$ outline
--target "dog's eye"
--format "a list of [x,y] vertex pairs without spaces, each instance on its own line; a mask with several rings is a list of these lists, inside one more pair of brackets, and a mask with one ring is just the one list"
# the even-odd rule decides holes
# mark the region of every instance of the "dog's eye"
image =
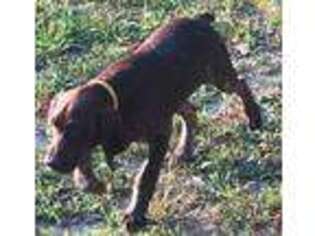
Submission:
[[67,124],[64,129],[64,136],[68,137],[66,138],[71,138],[77,136],[80,129],[79,128],[79,127],[76,122],[71,122]]
[[65,128],[68,129],[73,129],[77,127],[77,122],[72,121],[68,123],[67,124]]

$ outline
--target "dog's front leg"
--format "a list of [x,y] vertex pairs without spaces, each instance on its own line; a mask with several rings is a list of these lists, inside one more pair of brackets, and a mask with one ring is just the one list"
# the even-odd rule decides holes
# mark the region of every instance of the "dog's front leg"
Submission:
[[149,202],[153,195],[160,171],[163,160],[168,148],[168,145],[170,133],[170,128],[165,133],[154,136],[149,142],[149,160],[145,161],[138,175],[136,176],[133,188],[133,193],[131,202],[129,206],[126,211],[124,219],[125,222],[129,231],[145,226],[147,222],[145,216],[146,212],[148,208]]
[[128,148],[129,144],[129,142],[125,140],[124,140],[123,136],[124,136],[122,131],[120,129],[115,135],[111,136],[110,137],[109,139],[105,140],[104,141],[101,145],[104,152],[106,156],[106,160],[108,167],[112,170],[110,171],[114,171],[116,168],[114,160],[115,155],[116,155],[124,151]]
[[76,186],[84,191],[96,194],[102,194],[104,193],[106,189],[105,184],[99,181],[96,177],[94,173],[91,165],[90,160],[86,159],[85,160],[81,160],[78,164],[78,165],[74,171],[73,175],[73,179]]

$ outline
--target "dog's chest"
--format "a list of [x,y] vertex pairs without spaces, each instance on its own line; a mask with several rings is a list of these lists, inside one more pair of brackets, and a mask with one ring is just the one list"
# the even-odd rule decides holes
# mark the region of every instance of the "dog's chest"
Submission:
[[165,120],[166,119],[160,115],[162,114],[158,114],[152,109],[151,111],[134,113],[136,114],[134,115],[129,115],[128,118],[123,119],[122,126],[122,136],[123,134],[125,140],[129,142],[136,141],[142,141],[153,135],[160,130],[160,129],[162,125]]

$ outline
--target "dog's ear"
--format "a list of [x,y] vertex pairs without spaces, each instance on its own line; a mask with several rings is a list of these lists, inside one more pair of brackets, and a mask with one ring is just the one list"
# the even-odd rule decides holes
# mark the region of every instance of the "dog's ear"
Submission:
[[78,86],[78,87],[71,89],[67,91],[58,93],[55,97],[51,100],[48,112],[48,122],[55,125],[62,125],[66,118],[68,109],[73,103],[77,98],[80,93],[81,89],[81,86]]
[[61,123],[63,119],[66,106],[65,101],[64,103],[65,97],[65,92],[61,92],[56,95],[53,98],[50,102],[49,108],[48,110],[47,119],[49,124],[56,125]]
[[65,120],[67,115],[67,109],[78,93],[78,89],[73,89],[68,91],[59,93],[51,100],[48,112],[48,123],[54,125],[58,127],[61,127]]

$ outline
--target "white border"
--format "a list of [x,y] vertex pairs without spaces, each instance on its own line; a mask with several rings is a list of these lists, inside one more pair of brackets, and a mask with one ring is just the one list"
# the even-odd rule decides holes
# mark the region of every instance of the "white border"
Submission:
[[[1,235],[34,235],[34,173],[34,58],[34,1],[2,1],[0,8],[0,63],[1,67],[0,100],[1,115],[0,120],[1,131],[0,136],[1,151],[0,172],[1,177],[0,212]],[[315,131],[314,127],[315,117],[315,80],[314,76],[315,62],[315,31],[314,22],[315,14],[314,1],[299,0],[301,1],[287,0],[284,3],[284,35],[284,71],[283,75],[284,93],[283,145],[284,173],[283,191],[284,201],[284,227],[283,236],[300,236],[314,235],[315,217],[315,169],[314,142]]]
[[0,68],[1,73],[0,86],[0,106],[1,110],[0,119],[0,143],[1,147],[0,160],[1,187],[0,202],[0,235],[34,235],[34,218],[35,220],[34,207],[35,196],[34,189],[34,165],[35,161],[34,148],[34,36],[34,1],[2,1],[0,5]]
[[284,86],[284,129],[283,136],[284,180],[283,185],[284,205],[284,228],[283,235],[287,236],[300,236],[314,235],[315,220],[315,180],[314,149],[315,95],[315,80],[314,76],[315,62],[315,53],[314,49],[315,41],[315,35],[314,18],[315,14],[314,1],[308,1],[304,0],[300,1],[287,0],[283,1],[284,5],[284,78],[283,82]]

